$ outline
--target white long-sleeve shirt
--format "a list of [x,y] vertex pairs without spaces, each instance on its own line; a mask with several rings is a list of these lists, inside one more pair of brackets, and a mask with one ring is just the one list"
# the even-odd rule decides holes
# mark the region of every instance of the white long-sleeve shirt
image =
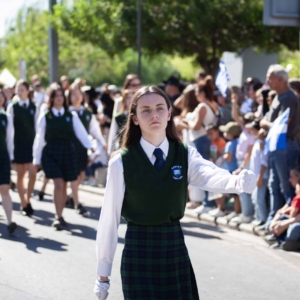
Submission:
[[[6,114],[7,118],[6,135],[6,140],[7,150],[9,155],[10,161],[13,161],[14,157],[14,152],[13,154],[14,147],[13,140],[11,137],[11,136],[13,133],[13,122],[10,116]],[[1,110],[0,108],[0,114],[6,111],[2,108]]]
[[[110,276],[112,267],[113,260],[118,240],[118,227],[120,222],[122,206],[124,197],[125,190],[124,171],[120,152],[110,160],[108,168],[107,183],[98,227],[96,247],[97,263],[97,272],[98,276]],[[211,192],[215,192],[240,193],[244,191],[236,184],[238,176],[232,175],[227,171],[219,168],[209,161],[202,158],[195,148],[188,146],[188,184]],[[154,164],[156,159],[153,153],[156,147],[145,140],[142,137],[140,143],[151,163]],[[164,152],[164,160],[167,157],[169,149],[169,143],[167,137],[159,147]]]
[[[9,139],[8,143],[9,143],[12,154],[13,156],[14,150],[14,136],[15,132],[14,125],[13,119],[14,121],[14,115],[13,102],[12,102],[8,105],[7,110],[7,115],[9,119],[10,117],[11,124],[9,134],[8,140]],[[30,103],[30,101],[28,98],[25,100],[24,101],[17,97],[18,105],[22,106],[23,107],[25,103],[27,108],[28,107]],[[39,114],[39,110],[36,108],[34,118],[34,125],[36,132],[37,130],[37,122]],[[13,158],[15,157],[11,156],[9,157],[15,159]]]
[[[101,132],[99,124],[97,120],[96,119],[95,115],[92,115],[88,130],[88,133],[94,137],[97,140],[98,144],[99,152],[102,152],[103,148],[103,147],[107,145],[105,140]],[[85,108],[82,105],[77,111],[74,106],[70,106],[69,109],[71,112],[79,112],[80,116],[82,114]]]
[[[38,165],[39,165],[41,161],[42,151],[45,145],[46,122],[45,114],[41,114],[38,120],[37,125],[37,129],[36,136],[34,141],[33,150],[33,164]],[[76,112],[72,112],[72,119],[73,127],[75,135],[86,149],[91,149],[91,142],[85,129]],[[63,106],[60,110],[55,109],[57,108],[52,107],[52,111],[55,116],[62,115],[63,117],[65,110]]]

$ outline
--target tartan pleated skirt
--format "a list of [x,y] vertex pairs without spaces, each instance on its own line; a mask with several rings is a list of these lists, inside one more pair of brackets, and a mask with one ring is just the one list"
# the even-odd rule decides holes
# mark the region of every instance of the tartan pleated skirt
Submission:
[[125,238],[125,244],[122,257],[121,268],[122,287],[125,300],[195,300],[199,299],[198,290],[194,273],[185,244],[182,230],[179,221],[156,226],[147,226],[139,225],[129,222]]
[[69,141],[58,141],[54,142],[47,143],[43,150],[42,155],[42,166],[46,176],[46,178],[50,179],[61,178],[65,181],[68,182],[76,180],[78,176],[78,168],[76,151],[75,147],[73,143]]
[[14,144],[14,163],[21,164],[32,163],[33,159],[33,142],[35,141],[15,141]]
[[6,150],[4,151],[0,151],[0,185],[9,184],[10,184],[10,160],[8,152]]
[[86,170],[87,169],[88,161],[88,157],[87,150],[81,143],[77,138],[74,142],[75,147],[76,151],[77,158],[78,168],[79,173]]

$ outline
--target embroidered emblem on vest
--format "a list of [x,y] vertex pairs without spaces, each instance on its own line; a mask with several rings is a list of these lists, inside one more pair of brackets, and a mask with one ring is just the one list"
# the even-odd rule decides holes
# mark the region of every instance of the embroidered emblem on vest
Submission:
[[34,110],[31,109],[30,112],[31,115],[34,115]]
[[70,122],[70,117],[66,117],[66,121],[69,122]]
[[5,128],[6,124],[6,123],[3,119],[2,121],[2,124]]
[[182,166],[173,166],[171,169],[173,174],[173,178],[176,180],[179,180],[183,178],[182,173]]
[[90,120],[90,116],[88,115],[86,115],[86,120],[89,121]]

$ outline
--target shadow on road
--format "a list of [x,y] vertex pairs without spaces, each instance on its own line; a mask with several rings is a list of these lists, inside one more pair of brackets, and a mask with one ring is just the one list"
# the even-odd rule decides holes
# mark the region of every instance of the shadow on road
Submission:
[[41,253],[36,249],[41,248],[43,248],[56,251],[66,251],[68,250],[62,247],[64,247],[68,245],[46,238],[39,238],[31,237],[27,228],[20,226],[19,225],[17,229],[13,235],[8,235],[6,225],[2,223],[0,223],[0,230],[3,234],[0,238],[3,239],[25,244],[27,249],[36,253]]
[[187,230],[186,228],[196,228],[213,231],[214,232],[223,232],[223,230],[217,227],[211,226],[206,224],[202,224],[195,222],[181,222],[181,226],[184,234],[186,236],[191,236],[200,238],[205,239],[219,239],[220,241],[220,238],[213,235],[207,234],[200,232]]
[[187,228],[193,228],[197,227],[201,229],[214,231],[215,232],[223,233],[225,231],[221,228],[216,226],[211,226],[213,225],[206,224],[195,222],[181,222],[181,226]]

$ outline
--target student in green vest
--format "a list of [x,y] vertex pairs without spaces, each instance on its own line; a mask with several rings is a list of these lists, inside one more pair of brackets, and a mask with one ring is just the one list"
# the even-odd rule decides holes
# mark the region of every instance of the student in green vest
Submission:
[[[77,114],[85,129],[87,133],[94,137],[97,141],[98,147],[102,152],[107,150],[106,143],[103,137],[100,129],[100,125],[93,114],[91,110],[84,105],[85,102],[83,93],[79,87],[73,84],[69,90],[68,99],[70,105],[69,110]],[[88,163],[88,155],[87,150],[76,137],[74,142],[77,154],[77,158],[79,169],[78,177],[77,180],[71,183],[72,195],[78,213],[82,215],[87,215],[86,209],[80,204],[78,196],[78,192],[79,186],[83,180]]]
[[125,300],[137,300],[146,299],[150,300],[165,299],[179,300],[184,299],[199,299],[197,285],[179,221],[183,217],[187,198],[187,184],[212,192],[229,193],[252,192],[256,184],[255,175],[250,171],[245,170],[238,175],[232,175],[228,172],[217,167],[211,162],[206,160],[192,147],[184,145],[180,140],[173,121],[171,105],[166,95],[159,89],[153,86],[140,88],[135,94],[131,102],[122,145],[121,151],[112,157],[109,164],[106,190],[97,232],[97,278],[94,291],[99,299],[106,299],[110,284],[108,278],[111,274],[112,264],[118,240],[118,229],[121,215],[127,222],[127,228],[121,265],[122,288]]
[[13,206],[11,198],[9,193],[10,183],[10,169],[11,161],[13,158],[13,147],[12,140],[8,138],[11,133],[12,129],[12,121],[10,117],[6,113],[4,109],[6,101],[6,97],[3,91],[0,90],[0,167],[0,192],[2,200],[2,205],[4,209],[7,219],[8,224],[7,229],[10,234],[14,232],[17,227],[16,223],[12,222],[12,216]]
[[66,190],[67,182],[73,182],[77,180],[78,172],[78,167],[74,139],[75,135],[88,150],[92,147],[88,136],[77,114],[68,110],[67,100],[65,98],[63,89],[57,85],[52,85],[49,94],[48,111],[40,115],[37,125],[37,134],[34,143],[33,152],[34,150],[34,164],[38,167],[41,163],[47,179],[53,179],[54,183],[54,200],[56,211],[56,218],[52,225],[58,230],[62,230],[67,224],[62,215],[66,199]]
[[109,155],[116,150],[119,149],[122,142],[121,140],[120,131],[125,124],[127,119],[130,102],[133,96],[133,92],[132,91],[127,89],[122,92],[122,101],[121,106],[120,113],[116,115],[113,119],[110,129],[108,140],[108,155]]
[[[34,213],[30,202],[30,198],[34,188],[37,169],[32,165],[33,155],[33,144],[35,136],[35,127],[38,116],[38,111],[35,105],[32,101],[31,93],[29,89],[29,84],[23,80],[19,80],[16,86],[16,95],[12,103],[7,107],[7,113],[11,118],[13,122],[13,131],[10,137],[13,141],[14,147],[14,162],[17,173],[17,187],[21,202],[22,212],[23,215],[31,216]],[[29,180],[27,190],[24,185],[24,180],[27,170],[29,170]]]

